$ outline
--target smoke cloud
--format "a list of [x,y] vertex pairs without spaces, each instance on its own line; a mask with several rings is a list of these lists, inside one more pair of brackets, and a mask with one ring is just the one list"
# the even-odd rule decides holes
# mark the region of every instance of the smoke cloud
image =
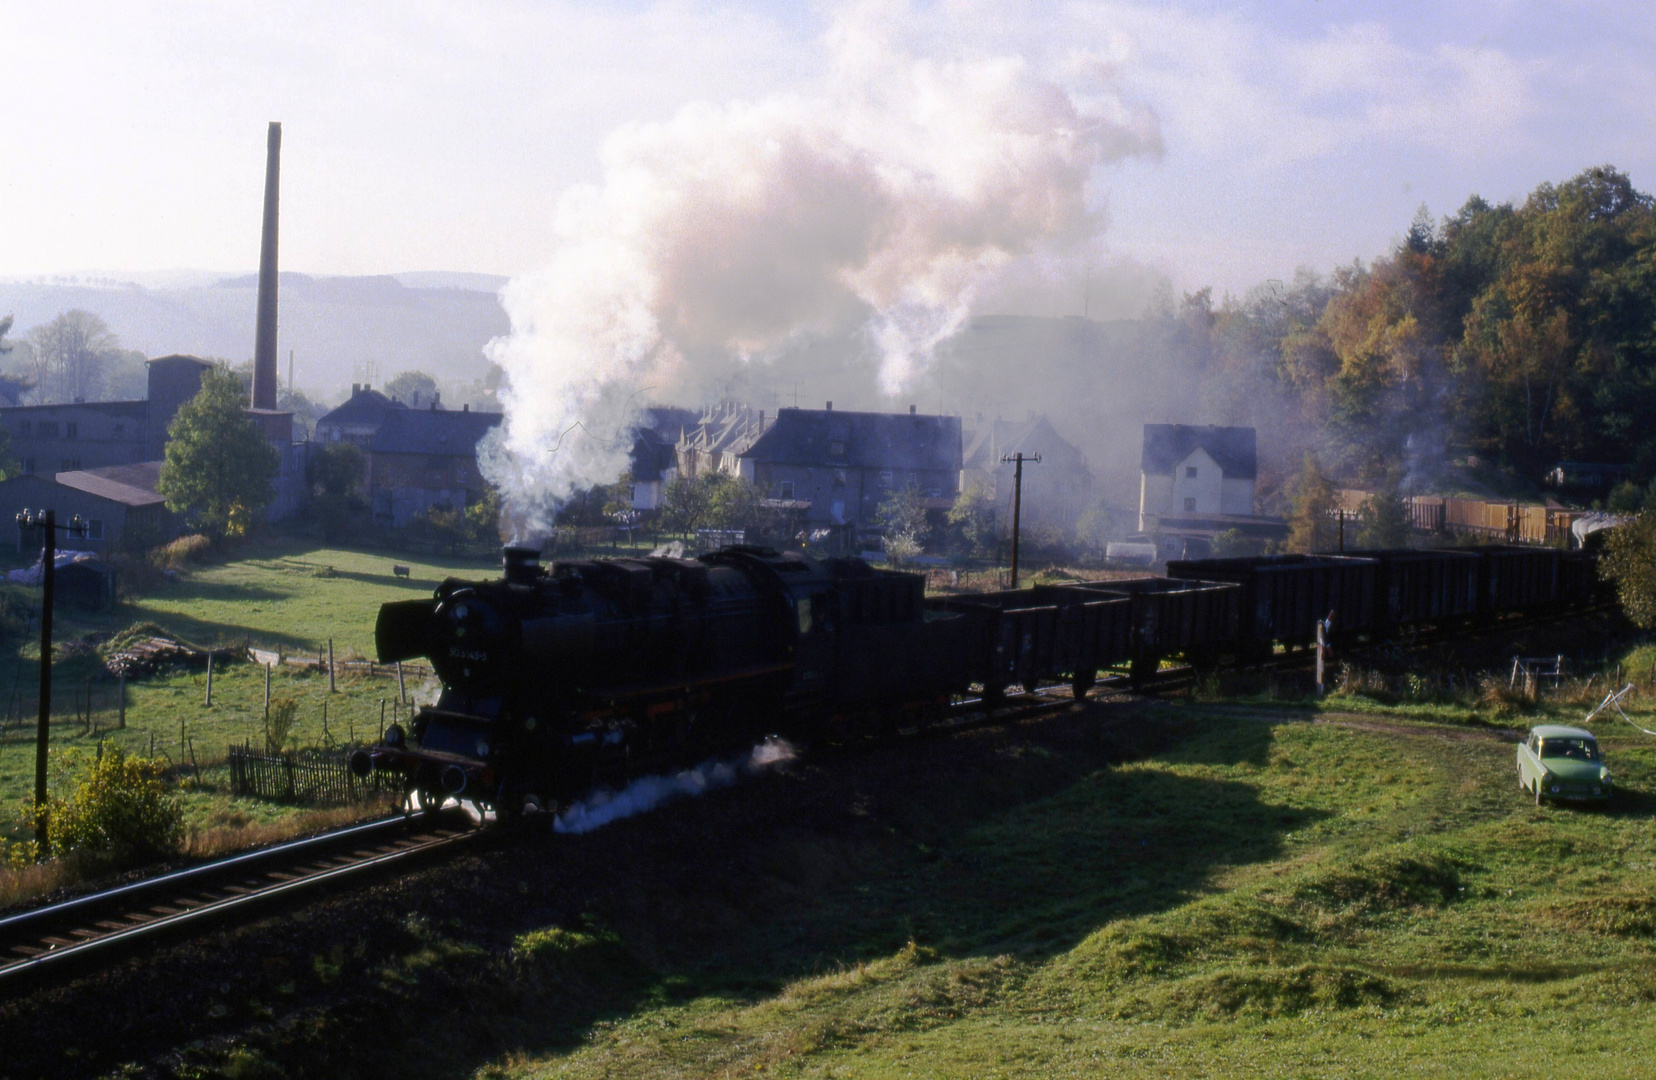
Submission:
[[1156,120],[1120,99],[1103,67],[1059,83],[1040,76],[1022,56],[929,56],[902,45],[907,11],[867,3],[840,13],[825,38],[826,72],[816,86],[755,101],[690,105],[666,121],[630,124],[612,133],[602,149],[603,181],[564,191],[554,209],[559,248],[546,268],[508,284],[501,297],[513,329],[487,350],[509,376],[505,424],[482,448],[485,472],[521,513],[554,503],[579,486],[613,480],[625,468],[630,414],[647,392],[658,399],[694,385],[701,365],[772,359],[825,337],[854,334],[880,394],[896,395],[930,367],[937,346],[965,325],[975,298],[1021,264],[1090,258],[1104,221],[1087,187],[1097,167],[1129,155],[1160,152]]
[[617,792],[602,791],[574,804],[554,821],[554,831],[562,833],[580,834],[595,830],[614,821],[644,813],[667,801],[685,797],[693,797],[733,785],[743,778],[791,760],[797,755],[794,747],[783,739],[771,738],[757,745],[746,757],[732,761],[709,761],[671,776],[648,776],[639,778]]

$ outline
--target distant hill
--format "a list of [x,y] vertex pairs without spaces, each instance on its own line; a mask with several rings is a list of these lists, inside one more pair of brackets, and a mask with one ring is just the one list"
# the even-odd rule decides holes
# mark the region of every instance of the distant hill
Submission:
[[[496,294],[507,279],[490,275],[435,271],[371,277],[320,277],[291,272],[281,274],[279,347],[285,381],[288,351],[293,350],[296,384],[335,395],[362,376],[363,362],[375,362],[381,380],[403,370],[420,369],[447,381],[476,379],[486,368],[483,345],[510,329]],[[243,361],[253,354],[257,275],[228,275],[194,270],[148,275],[76,275],[79,281],[49,280],[43,283],[0,282],[0,316],[15,315],[14,338],[70,308],[82,308],[103,317],[125,346],[155,356],[178,352]]]

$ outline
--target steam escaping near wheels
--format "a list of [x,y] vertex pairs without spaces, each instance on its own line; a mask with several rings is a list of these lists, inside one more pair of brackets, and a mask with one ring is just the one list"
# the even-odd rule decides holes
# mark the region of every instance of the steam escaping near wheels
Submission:
[[697,796],[736,784],[743,778],[761,773],[797,757],[795,748],[785,740],[773,737],[758,744],[747,755],[731,760],[711,760],[669,776],[654,775],[637,778],[617,792],[601,791],[575,803],[555,819],[553,828],[558,833],[581,834],[595,830],[614,821],[644,813],[665,802],[680,798]]

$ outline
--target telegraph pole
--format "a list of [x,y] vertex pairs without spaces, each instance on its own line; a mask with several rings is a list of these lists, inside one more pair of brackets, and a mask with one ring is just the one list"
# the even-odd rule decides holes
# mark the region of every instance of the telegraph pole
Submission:
[[39,527],[43,532],[41,634],[35,789],[35,834],[38,858],[45,860],[48,851],[47,790],[47,761],[51,707],[52,622],[55,584],[56,532],[60,527],[74,537],[86,536],[86,526],[77,514],[68,525],[58,526],[53,509],[20,513],[15,517],[20,526]]
[[1002,456],[1002,463],[1015,463],[1014,512],[1012,539],[1010,588],[1016,589],[1018,580],[1019,550],[1019,537],[1021,521],[1021,481],[1023,464],[1027,461],[1037,464],[1042,460],[1038,453],[1027,456],[1021,452]]

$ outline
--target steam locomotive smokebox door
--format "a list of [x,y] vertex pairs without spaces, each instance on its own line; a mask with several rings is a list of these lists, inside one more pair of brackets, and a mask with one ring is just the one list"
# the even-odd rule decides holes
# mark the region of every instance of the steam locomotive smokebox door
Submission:
[[375,639],[379,662],[390,663],[426,656],[431,645],[431,620],[435,602],[428,600],[389,602],[381,606],[376,622]]

